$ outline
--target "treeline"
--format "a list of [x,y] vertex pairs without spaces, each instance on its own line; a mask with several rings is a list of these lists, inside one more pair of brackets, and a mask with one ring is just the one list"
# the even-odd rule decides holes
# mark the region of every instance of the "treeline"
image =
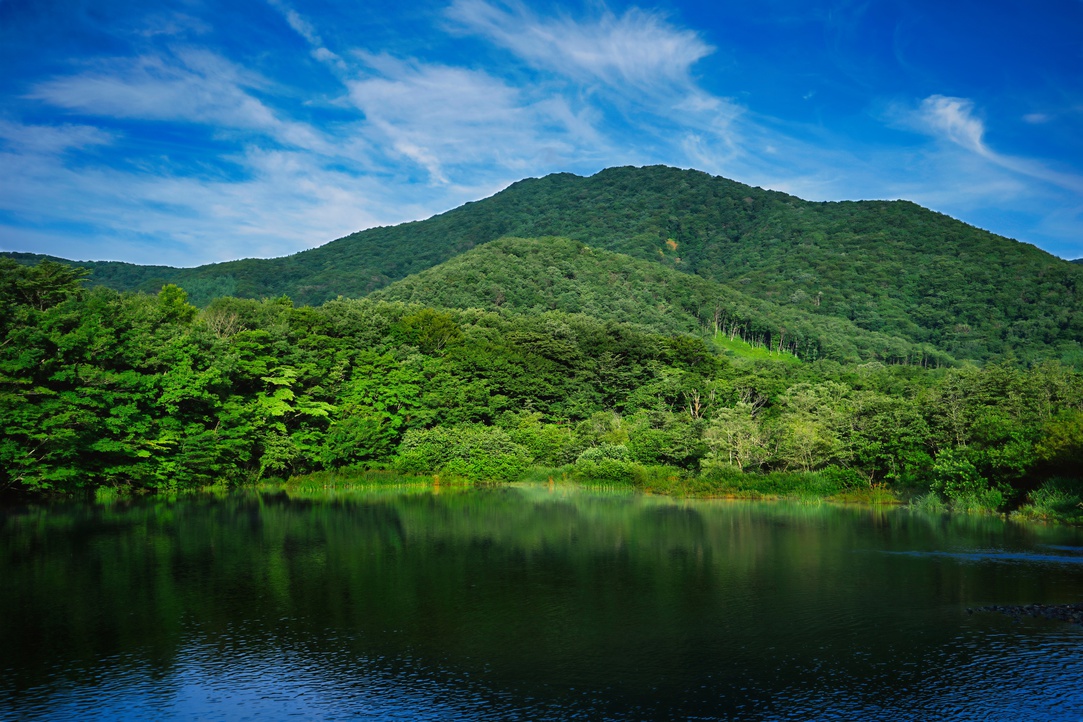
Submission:
[[21,493],[106,488],[173,490],[361,466],[499,480],[517,479],[532,465],[557,466],[590,478],[633,481],[645,474],[723,482],[738,473],[820,472],[851,485],[887,484],[1006,509],[1046,480],[1068,505],[1083,462],[1083,375],[1057,362],[942,369],[824,360],[797,364],[729,358],[698,336],[655,334],[632,326],[558,311],[531,316],[482,310],[450,311],[399,302],[335,300],[318,307],[297,307],[287,298],[259,301],[223,297],[201,311],[188,303],[182,290],[169,285],[155,296],[82,288],[78,272],[55,263],[29,267],[0,260],[0,488]]
[[342,296],[360,297],[504,236],[561,236],[710,281],[729,284],[744,294],[796,311],[840,319],[868,331],[932,346],[959,359],[989,360],[1011,353],[1024,360],[1055,357],[1083,369],[1083,269],[1024,243],[998,236],[905,201],[814,203],[695,171],[658,167],[608,169],[586,179],[566,173],[522,181],[491,197],[423,221],[367,230],[285,258],[241,260],[186,269],[94,262],[91,281],[122,290],[156,291],[166,282],[183,286],[194,303],[203,306],[216,296],[266,297],[286,294],[300,303],[316,304]]
[[828,358],[840,361],[874,360],[928,366],[954,365],[954,359],[931,346],[862,329],[843,319],[824,317],[750,297],[730,287],[623,254],[597,249],[571,239],[550,237],[537,239],[501,238],[370,294],[371,298],[433,305],[448,308],[508,309],[533,314],[556,310],[635,325],[659,333],[674,333],[722,335],[777,353],[787,353],[806,360]]

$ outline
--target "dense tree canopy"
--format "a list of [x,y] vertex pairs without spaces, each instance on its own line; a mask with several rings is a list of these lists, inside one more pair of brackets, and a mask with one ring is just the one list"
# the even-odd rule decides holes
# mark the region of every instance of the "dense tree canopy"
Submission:
[[218,299],[201,311],[187,302],[184,290],[169,284],[153,295],[82,287],[78,273],[58,265],[29,266],[0,262],[3,333],[0,350],[0,488],[12,492],[106,488],[169,490],[358,466],[396,467],[408,473],[441,472],[479,479],[513,479],[530,465],[561,466],[600,478],[632,478],[655,469],[666,478],[718,479],[742,473],[817,472],[844,483],[929,489],[947,498],[974,498],[1003,509],[1045,480],[1065,485],[1083,469],[1083,375],[1056,361],[936,368],[865,360],[857,363],[731,353],[703,336],[666,333],[564,310],[451,309],[372,299],[330,301],[318,307],[296,306],[288,299]]
[[370,295],[374,299],[432,304],[450,308],[503,309],[532,314],[556,310],[636,325],[658,333],[711,334],[744,341],[777,353],[789,353],[804,359],[869,360],[926,365],[951,365],[954,359],[929,345],[915,344],[903,338],[867,331],[844,319],[819,316],[751,297],[729,287],[630,256],[594,249],[578,241],[556,238],[532,239],[505,238],[486,244],[435,267],[410,276]]
[[[216,296],[271,297],[285,294],[302,303],[316,304],[341,296],[358,297],[503,236],[562,236],[733,286],[748,295],[813,314],[843,318],[861,328],[933,346],[957,358],[990,359],[1010,353],[1020,358],[1057,358],[1083,366],[1083,269],[1022,243],[1003,238],[904,201],[815,203],[697,172],[663,167],[609,169],[587,179],[565,173],[521,181],[492,197],[419,222],[367,230],[283,259],[233,261],[194,269],[177,269],[91,262],[92,281],[120,290],[156,291],[165,283],[179,284],[200,307]],[[16,254],[24,263],[36,259],[28,254]]]

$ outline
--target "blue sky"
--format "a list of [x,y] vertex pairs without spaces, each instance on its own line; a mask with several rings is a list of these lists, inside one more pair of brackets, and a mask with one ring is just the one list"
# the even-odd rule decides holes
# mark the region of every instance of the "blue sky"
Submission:
[[664,164],[694,168],[813,200],[904,198],[1068,258],[1083,257],[1083,1],[925,0],[703,2],[508,2],[500,0],[311,0],[162,0],[0,0],[0,250],[33,251],[82,260],[113,260],[188,266],[243,257],[271,257],[297,252],[363,228],[424,218],[493,193],[519,179],[563,170],[585,175],[613,165]]

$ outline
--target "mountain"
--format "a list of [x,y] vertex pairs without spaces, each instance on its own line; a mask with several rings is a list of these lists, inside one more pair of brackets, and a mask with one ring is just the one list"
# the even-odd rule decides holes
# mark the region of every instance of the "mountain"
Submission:
[[841,361],[877,359],[889,362],[946,364],[952,360],[932,347],[861,329],[845,319],[822,317],[750,297],[727,286],[681,272],[656,263],[590,247],[572,239],[550,237],[538,239],[503,238],[481,246],[370,294],[369,298],[463,309],[506,310],[538,314],[550,311],[585,314],[594,318],[634,324],[665,334],[710,332],[732,341],[738,338],[776,351],[783,350],[803,358],[831,358]]
[[564,173],[521,181],[495,195],[423,221],[367,230],[291,256],[264,260],[250,259],[187,269],[131,267],[127,264],[87,263],[93,281],[125,290],[179,282],[198,303],[224,293],[251,297],[287,295],[302,303],[318,303],[338,295],[361,296],[502,236],[565,237],[718,282],[731,283],[746,294],[816,315],[841,317],[862,328],[933,345],[960,358],[983,359],[1011,352],[1022,357],[1079,354],[1083,330],[1083,266],[1063,261],[1032,246],[998,236],[905,201],[810,202],[695,171],[656,166],[612,168],[586,178]]
[[192,277],[183,275],[198,270],[210,274],[214,266],[204,266],[199,269],[184,269],[167,266],[151,265],[141,265],[123,262],[109,261],[75,261],[50,255],[19,252],[0,252],[0,256],[11,258],[24,265],[32,265],[46,260],[67,265],[76,265],[90,271],[89,278],[91,285],[101,285],[120,291],[139,291],[156,292],[164,284]]

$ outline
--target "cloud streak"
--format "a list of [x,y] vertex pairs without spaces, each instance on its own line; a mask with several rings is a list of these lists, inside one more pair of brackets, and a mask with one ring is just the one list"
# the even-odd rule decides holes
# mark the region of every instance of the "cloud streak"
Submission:
[[71,75],[51,78],[35,85],[27,97],[73,112],[109,118],[194,123],[219,128],[261,132],[281,143],[325,153],[331,152],[328,143],[309,126],[283,119],[250,92],[254,89],[271,89],[274,83],[207,50],[182,47],[171,53],[102,60],[93,69]]
[[974,103],[969,99],[932,95],[923,100],[914,116],[917,126],[936,136],[947,140],[1004,169],[1055,185],[1076,193],[1083,193],[1083,177],[1056,171],[1039,162],[996,152],[984,141],[985,127],[983,121],[976,116]]
[[67,139],[48,143],[20,142],[56,133],[56,129],[6,125],[1,130],[20,139],[19,145],[0,152],[0,162],[8,171],[0,175],[0,193],[9,216],[0,226],[2,238],[60,238],[78,228],[82,243],[66,241],[83,258],[108,258],[142,263],[186,265],[245,257],[277,256],[296,252],[363,227],[400,222],[426,214],[424,203],[404,204],[378,178],[331,169],[305,151],[249,148],[239,160],[248,171],[244,180],[141,173],[118,168],[71,166],[63,154],[81,142],[82,129],[70,129]]
[[[284,180],[296,182],[303,173],[281,169],[263,172],[243,182],[148,174],[101,167],[73,167],[52,149],[21,144],[21,148],[0,153],[0,162],[11,172],[0,175],[0,191],[9,215],[8,233],[18,236],[17,225],[29,224],[58,233],[77,226],[97,244],[116,253],[118,245],[130,248],[148,244],[138,255],[140,262],[179,262],[194,252],[205,253],[211,249],[199,249],[200,238],[219,237],[218,247],[211,252],[219,261],[237,254],[258,255],[269,251],[286,252],[289,244],[281,243],[282,228],[261,238],[253,232],[261,221],[268,226],[274,224],[273,215],[252,213],[249,199],[259,196],[270,202],[274,187],[285,188]],[[284,210],[294,205],[283,192],[274,201]],[[39,128],[24,128],[23,137],[37,135]],[[63,199],[63,209],[56,208],[57,199]],[[235,241],[247,237],[252,245]]]
[[21,153],[50,154],[58,154],[71,150],[77,150],[111,143],[115,139],[112,135],[94,126],[69,124],[52,126],[38,125],[26,125],[6,120],[0,120],[0,140],[9,150]]
[[542,18],[518,2],[493,3],[482,0],[455,0],[446,13],[462,30],[483,36],[536,67],[550,70],[581,81],[600,81],[612,87],[623,89],[630,86],[640,90],[657,91],[675,86],[691,86],[690,71],[694,64],[714,51],[696,32],[676,28],[667,22],[664,16],[632,7],[619,17],[604,8],[593,20],[575,20],[568,17]]
[[[326,40],[367,35],[331,34],[330,26],[296,11],[286,0],[268,0],[267,25],[283,35],[282,48],[295,47],[297,75],[281,74],[282,57],[269,64],[213,41],[209,22],[196,33],[139,34],[131,53],[74,61],[68,71],[35,78],[20,95],[37,117],[50,108],[53,122],[0,117],[0,247],[23,250],[30,241],[64,256],[57,244],[67,231],[89,250],[96,245],[131,261],[184,264],[291,253],[371,225],[418,219],[487,195],[520,178],[562,170],[588,175],[610,165],[663,163],[702,170],[817,200],[907,197],[956,216],[1006,202],[1033,218],[1047,217],[1034,178],[1056,188],[1065,202],[1050,233],[1063,235],[1077,220],[1083,181],[1037,161],[1001,152],[989,142],[977,102],[936,94],[871,123],[890,133],[916,130],[930,140],[893,145],[852,138],[827,126],[782,119],[739,102],[741,85],[710,91],[700,79],[715,48],[703,33],[679,26],[665,14],[633,7],[618,14],[597,3],[583,12],[544,13],[515,0],[454,0],[417,45],[330,47]],[[469,65],[448,55],[434,61],[426,48],[438,40],[467,46]],[[320,62],[321,97],[306,98],[304,67],[315,67],[307,55]],[[174,155],[162,138],[183,138]]]
[[486,73],[438,64],[428,64],[359,52],[355,54],[369,71],[346,83],[351,101],[364,115],[369,129],[385,139],[388,148],[423,167],[433,182],[444,184],[451,183],[449,167],[455,166],[459,177],[467,167],[484,173],[484,167],[529,171],[548,158],[555,162],[586,151],[589,143],[600,142],[589,122],[578,116],[560,96],[536,97]]
[[318,60],[327,64],[340,71],[346,70],[346,65],[338,55],[327,48],[322,37],[311,22],[281,0],[267,0],[271,6],[284,16],[289,26],[307,42],[312,48],[312,56]]

